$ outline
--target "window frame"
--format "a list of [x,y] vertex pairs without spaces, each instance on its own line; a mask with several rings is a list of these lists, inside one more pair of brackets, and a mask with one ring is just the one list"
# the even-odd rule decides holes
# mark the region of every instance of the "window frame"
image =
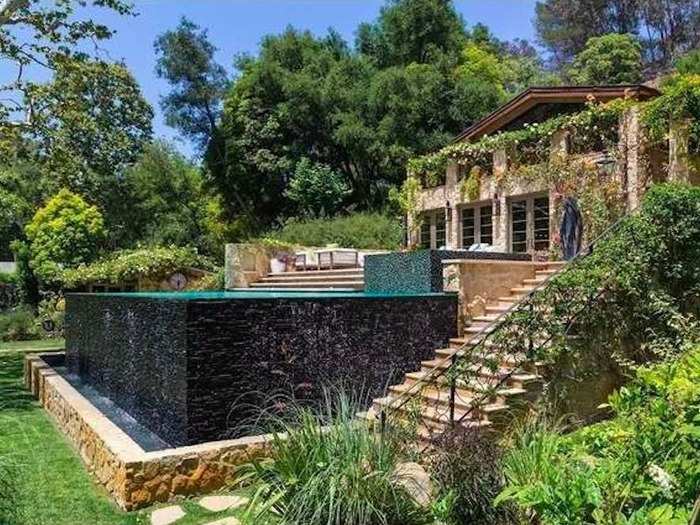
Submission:
[[[551,227],[552,211],[550,195],[546,192],[535,193],[513,196],[509,197],[507,205],[508,213],[508,248],[511,253],[532,253],[538,251],[546,251],[551,247],[552,237]],[[513,205],[520,202],[525,202],[525,251],[515,251],[514,242],[514,218]],[[545,199],[547,202],[547,237],[546,239],[547,247],[535,250],[537,242],[541,243],[546,241],[538,241],[535,234],[543,229],[536,230],[535,225],[537,219],[535,216],[535,201]]]
[[[440,245],[438,245],[438,232],[441,231],[443,241],[441,245],[447,246],[448,234],[448,221],[446,215],[445,208],[438,208],[436,209],[428,210],[421,212],[421,225],[419,233],[419,245],[421,249],[438,249]],[[428,226],[429,238],[429,247],[423,243],[426,224]],[[439,222],[438,217],[442,219],[442,230],[438,229]]]
[[[491,229],[489,245],[493,246],[494,234],[494,222],[493,203],[490,201],[480,201],[482,202],[471,203],[467,205],[460,206],[459,213],[459,244],[462,249],[467,249],[473,244],[487,244],[482,238],[484,233],[482,229],[482,209],[489,209],[491,221],[489,225]],[[474,243],[465,246],[464,225],[464,214],[465,210],[469,210],[473,211],[474,235]]]

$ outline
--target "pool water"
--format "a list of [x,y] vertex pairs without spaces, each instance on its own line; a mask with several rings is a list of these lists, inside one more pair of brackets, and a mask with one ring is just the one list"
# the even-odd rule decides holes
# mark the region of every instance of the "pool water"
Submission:
[[[342,298],[385,299],[407,297],[433,297],[446,295],[442,293],[390,293],[340,290],[336,291],[332,290],[315,291],[309,290],[275,290],[258,289],[254,290],[216,291],[157,292],[102,293],[86,294],[87,295],[111,297],[125,297],[188,301],[205,300],[252,299],[320,299],[327,298],[331,299]],[[85,295],[83,294],[71,294],[75,295]]]

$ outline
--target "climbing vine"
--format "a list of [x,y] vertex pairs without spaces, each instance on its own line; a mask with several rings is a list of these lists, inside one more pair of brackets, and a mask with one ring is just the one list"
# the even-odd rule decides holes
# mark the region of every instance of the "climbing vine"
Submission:
[[526,164],[538,164],[546,161],[549,155],[552,136],[558,131],[568,132],[573,153],[588,151],[599,151],[611,148],[618,141],[617,132],[619,119],[625,110],[635,104],[633,100],[619,99],[603,104],[590,102],[584,111],[569,115],[562,115],[540,123],[528,124],[522,129],[486,136],[474,143],[460,142],[451,144],[435,153],[412,159],[408,163],[408,174],[426,181],[437,181],[440,176],[436,171],[444,172],[449,162],[453,162],[470,167],[479,166],[487,172],[491,166],[493,153],[498,150],[507,150],[511,165],[515,167]]
[[700,75],[685,75],[672,77],[665,85],[663,95],[645,104],[642,112],[641,119],[650,139],[654,142],[661,142],[667,139],[669,130],[673,122],[687,122],[689,126],[689,152],[694,155],[700,154]]

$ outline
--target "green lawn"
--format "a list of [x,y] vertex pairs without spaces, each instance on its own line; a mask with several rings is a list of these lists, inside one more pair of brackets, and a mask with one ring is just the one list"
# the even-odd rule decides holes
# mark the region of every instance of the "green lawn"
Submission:
[[[0,459],[11,464],[15,473],[18,517],[15,525],[76,525],[149,524],[150,512],[126,513],[118,509],[112,502],[105,491],[95,484],[87,473],[81,461],[71,446],[55,428],[49,418],[23,387],[22,378],[23,351],[10,351],[4,348],[0,353]],[[197,525],[210,522],[236,513],[210,513],[197,506],[194,501],[181,503],[188,516],[178,521],[176,525]]]
[[65,346],[65,341],[62,339],[43,339],[45,340],[25,341],[12,341],[6,342],[0,341],[0,351],[39,351],[46,350],[63,349]]

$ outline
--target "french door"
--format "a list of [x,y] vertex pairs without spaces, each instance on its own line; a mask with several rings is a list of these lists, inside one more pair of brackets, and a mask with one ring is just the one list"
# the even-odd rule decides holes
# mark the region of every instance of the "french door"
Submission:
[[444,208],[437,210],[423,213],[421,217],[422,219],[420,231],[420,244],[421,248],[430,249],[438,249],[446,246],[447,236],[447,230],[445,212]]
[[550,243],[550,220],[549,197],[545,195],[511,199],[510,204],[510,231],[511,251],[517,253],[523,253],[535,251],[545,251],[549,249]]
[[466,249],[475,244],[493,244],[493,212],[492,203],[479,206],[472,206],[461,208],[461,247]]

